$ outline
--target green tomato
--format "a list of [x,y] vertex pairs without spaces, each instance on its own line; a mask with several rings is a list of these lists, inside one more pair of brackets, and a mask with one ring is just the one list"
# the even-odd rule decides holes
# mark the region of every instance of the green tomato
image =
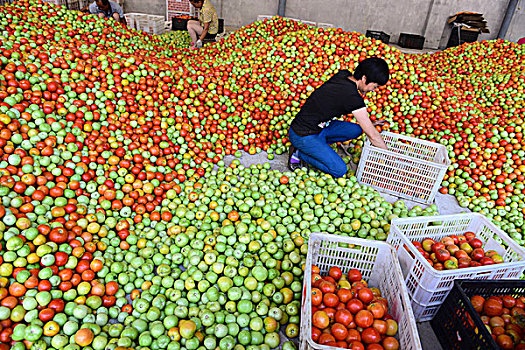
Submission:
[[34,324],[30,324],[32,325],[27,326],[25,330],[25,339],[29,341],[37,341],[42,335],[43,334],[43,330],[41,326]]

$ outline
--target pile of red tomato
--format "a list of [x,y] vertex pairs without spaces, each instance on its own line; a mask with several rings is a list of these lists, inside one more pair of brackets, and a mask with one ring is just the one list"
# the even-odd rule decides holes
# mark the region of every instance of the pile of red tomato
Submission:
[[525,297],[518,297],[510,295],[491,296],[487,299],[477,295],[471,297],[471,302],[475,310],[481,317],[482,322],[485,324],[491,335],[498,345],[505,350],[525,350]]
[[500,254],[494,250],[485,251],[483,248],[484,244],[473,232],[466,232],[461,235],[451,235],[444,237],[438,242],[431,238],[427,238],[421,241],[412,241],[412,243],[428,262],[437,270],[449,270],[490,265],[503,263],[504,261]]
[[[267,151],[269,159],[286,151],[288,125],[310,93],[338,69],[352,69],[370,54],[384,57],[391,66],[391,82],[367,97],[371,119],[387,119],[391,129],[445,144],[453,161],[440,191],[456,195],[462,205],[487,215],[523,245],[525,177],[523,126],[524,54],[519,46],[500,40],[469,44],[433,55],[409,55],[357,33],[312,28],[290,20],[277,19],[247,25],[224,40],[196,52],[165,45],[160,39],[87,14],[69,11],[38,0],[20,0],[0,8],[0,220],[0,305],[4,319],[0,324],[0,341],[8,343],[21,314],[21,299],[27,295],[39,294],[38,319],[43,322],[62,311],[62,299],[131,314],[134,308],[124,298],[124,285],[111,279],[110,267],[120,272],[122,266],[108,262],[137,248],[136,233],[154,229],[160,231],[177,220],[181,204],[205,216],[200,207],[208,193],[198,193],[202,176],[213,176],[213,164],[223,165],[223,156]],[[234,215],[213,212],[214,223],[224,214],[235,223],[248,213]],[[279,184],[281,193],[294,184],[285,178]],[[45,337],[57,336],[57,328],[47,327]],[[230,198],[221,210],[241,202]],[[27,343],[42,341],[35,331]],[[365,339],[376,335],[373,329],[365,332]],[[147,290],[152,282],[146,280],[140,289]],[[208,209],[217,209],[219,204],[210,201]],[[259,176],[269,178],[266,167]],[[227,193],[229,187],[221,185],[220,192]]]
[[343,274],[341,269],[337,267],[331,267],[327,276],[321,276],[318,267],[312,266],[311,312],[312,316],[312,326],[311,337],[313,341],[321,345],[352,349],[383,350],[399,350],[399,342],[395,337],[398,330],[397,323],[388,312],[388,302],[377,288],[369,288],[367,282],[363,280],[360,271],[356,269],[350,269],[347,274]]

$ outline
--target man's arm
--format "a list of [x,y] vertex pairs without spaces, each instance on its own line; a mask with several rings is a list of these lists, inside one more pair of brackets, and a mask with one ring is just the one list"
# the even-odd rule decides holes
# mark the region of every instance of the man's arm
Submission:
[[210,22],[206,22],[205,24],[204,22],[203,30],[199,38],[200,41],[203,41],[207,34],[210,26]]
[[388,149],[387,146],[379,133],[376,128],[371,121],[368,114],[366,107],[364,107],[352,112],[353,114],[359,124],[363,130],[363,131],[369,138],[372,144],[377,147],[384,149]]
[[118,3],[114,3],[115,6],[114,11],[117,12],[120,18],[119,19],[120,23],[121,23],[127,26],[127,21],[126,21],[124,13],[122,8]]

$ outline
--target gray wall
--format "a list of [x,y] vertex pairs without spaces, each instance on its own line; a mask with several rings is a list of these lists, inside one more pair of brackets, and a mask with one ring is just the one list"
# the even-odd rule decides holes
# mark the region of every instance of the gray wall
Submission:
[[[446,22],[449,16],[461,11],[469,11],[483,13],[491,34],[481,34],[479,40],[492,39],[497,37],[509,0],[377,0],[373,1],[339,0],[324,1],[320,0],[287,0],[286,17],[325,23],[331,23],[348,31],[356,31],[364,33],[369,29],[382,31],[391,35],[391,42],[396,43],[401,32],[424,35],[426,40],[424,45],[429,48],[442,48],[446,46],[451,28]],[[221,18],[224,18],[226,26],[243,26],[256,20],[258,15],[273,15],[277,14],[279,0],[261,0],[257,1],[235,0],[211,0]],[[125,0],[125,12],[140,12],[161,15],[166,15],[166,0]],[[525,36],[525,0],[519,0],[511,25],[506,36],[507,40],[516,41],[521,37]]]
[[511,24],[507,33],[506,38],[512,41],[517,42],[520,38],[525,37],[525,0],[519,0],[516,10],[512,19]]
[[166,0],[151,0],[147,1],[139,0],[124,0],[124,12],[127,13],[135,12],[138,13],[144,13],[152,15],[157,15],[166,16]]

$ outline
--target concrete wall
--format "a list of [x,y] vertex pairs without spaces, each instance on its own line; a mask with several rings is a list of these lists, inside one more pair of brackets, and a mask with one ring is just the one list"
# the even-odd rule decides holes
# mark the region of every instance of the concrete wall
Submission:
[[139,0],[124,0],[124,12],[127,13],[135,12],[138,13],[145,13],[153,15],[159,15],[166,16],[166,0],[151,0],[147,1]]
[[481,34],[478,40],[495,39],[497,36],[507,8],[508,0],[495,0],[491,1],[469,0],[435,0],[432,8],[426,35],[428,47],[439,48],[445,47],[449,38],[451,27],[446,24],[447,18],[452,14],[463,11],[468,11],[482,13],[490,31],[490,34]]
[[243,26],[256,21],[259,15],[276,15],[278,10],[278,0],[261,0],[257,1],[235,0],[212,0],[213,3],[220,17],[225,19],[225,25],[236,26]]
[[[325,23],[331,23],[348,31],[356,31],[365,33],[367,29],[382,31],[391,35],[391,43],[397,43],[400,32],[407,33],[425,35],[425,47],[432,48],[442,48],[446,46],[450,34],[451,26],[446,23],[449,16],[461,11],[469,11],[483,13],[491,34],[481,34],[479,40],[493,39],[497,37],[509,0],[402,0],[398,1],[386,0],[365,1],[349,0],[287,0],[286,17]],[[239,27],[255,21],[259,15],[277,15],[279,0],[261,0],[257,1],[235,0],[211,0],[221,18],[224,18],[226,26],[235,26]],[[140,12],[161,15],[166,15],[166,0],[125,0],[125,12]],[[507,40],[516,41],[521,37],[525,36],[525,0],[519,0],[515,13],[506,37]],[[180,0],[184,2],[189,0]]]
[[516,43],[520,38],[525,37],[525,0],[519,0],[516,10],[512,19],[511,24],[507,33],[506,36],[507,39]]
[[403,0],[403,5],[396,1],[387,0],[363,1],[334,0],[326,3],[320,8],[318,0],[287,0],[286,16],[288,17],[311,20],[316,22],[331,23],[348,31],[355,31],[364,33],[368,30],[373,30],[382,31],[391,35],[391,42],[397,42],[398,37],[400,32],[419,34],[424,30],[425,16],[428,11],[430,0]]

